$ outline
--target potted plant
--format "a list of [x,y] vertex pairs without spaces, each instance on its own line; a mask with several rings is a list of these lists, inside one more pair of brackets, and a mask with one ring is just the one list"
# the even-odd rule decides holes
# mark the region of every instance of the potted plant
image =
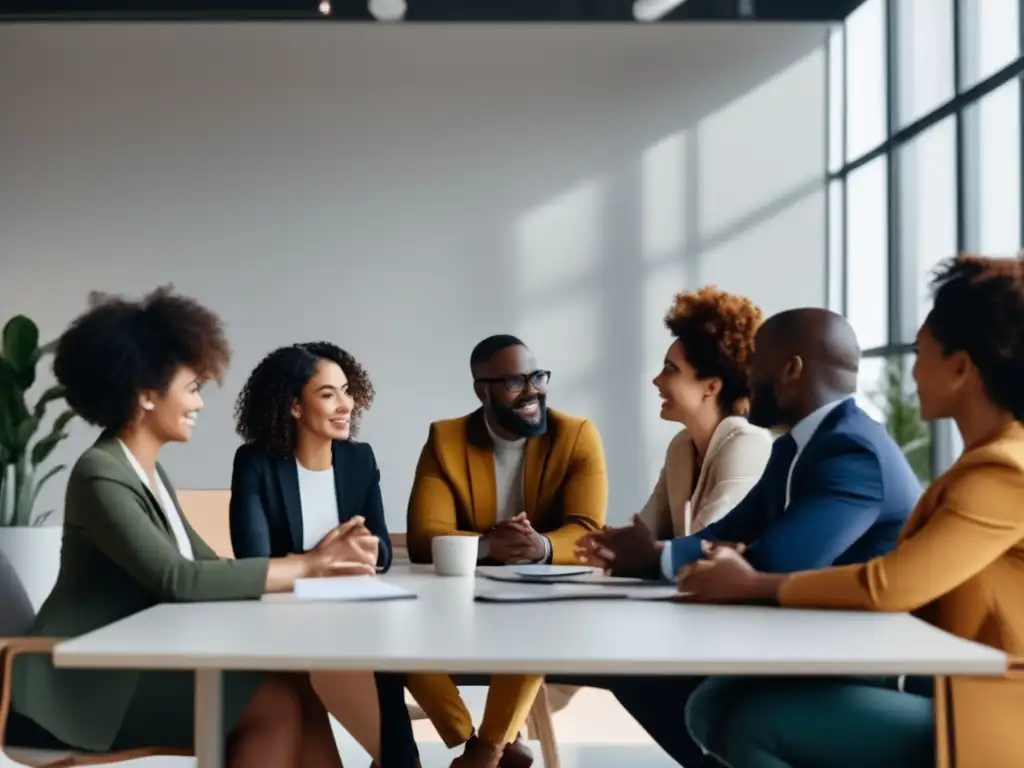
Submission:
[[75,415],[65,408],[51,423],[48,431],[42,430],[49,405],[64,402],[64,390],[57,385],[44,390],[30,408],[27,394],[36,382],[36,369],[41,359],[53,351],[54,343],[39,346],[39,327],[30,319],[20,314],[9,320],[3,328],[0,346],[0,548],[18,573],[37,608],[53,586],[59,564],[62,527],[45,525],[55,510],[38,511],[36,505],[40,491],[47,482],[66,468],[63,464],[45,466],[57,445],[67,437],[66,428]]
[[871,399],[883,416],[886,429],[898,444],[911,467],[920,480],[926,485],[932,481],[931,450],[931,434],[928,424],[921,419],[919,403],[912,383],[908,383],[904,363],[897,359],[889,359],[885,365],[878,388],[871,394]]

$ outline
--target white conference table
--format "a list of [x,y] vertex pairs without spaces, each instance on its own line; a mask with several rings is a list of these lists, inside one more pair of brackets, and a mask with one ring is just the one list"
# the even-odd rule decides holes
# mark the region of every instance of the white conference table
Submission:
[[625,600],[589,600],[510,604],[474,602],[475,585],[491,590],[550,590],[549,585],[514,585],[478,578],[441,578],[415,567],[399,566],[381,578],[416,592],[419,599],[356,603],[298,602],[284,596],[271,600],[226,603],[164,604],[56,646],[54,660],[58,667],[195,670],[196,674],[196,749],[199,768],[222,768],[221,672],[227,670],[293,671],[351,670],[608,675],[962,675],[999,676],[1006,673],[1006,655],[993,649],[954,637],[908,615],[734,606],[713,606]]

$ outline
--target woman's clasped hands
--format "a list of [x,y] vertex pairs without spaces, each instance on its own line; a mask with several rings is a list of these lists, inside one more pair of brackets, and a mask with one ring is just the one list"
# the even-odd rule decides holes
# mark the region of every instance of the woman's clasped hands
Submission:
[[376,573],[378,558],[379,539],[365,527],[365,519],[359,515],[342,523],[329,532],[314,548],[307,553],[312,562],[312,576],[319,577],[358,575],[371,575]]

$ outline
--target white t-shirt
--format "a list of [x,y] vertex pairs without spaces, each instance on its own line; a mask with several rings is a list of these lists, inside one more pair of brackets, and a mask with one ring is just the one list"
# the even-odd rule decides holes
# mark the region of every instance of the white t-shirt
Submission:
[[310,470],[304,467],[296,460],[303,530],[303,549],[308,552],[319,543],[322,538],[339,524],[339,513],[334,472],[333,467],[325,470]]
[[154,492],[162,512],[173,534],[179,550],[182,556],[189,560],[195,560],[194,551],[187,533],[187,529],[173,497],[163,482],[158,472],[155,476],[157,485],[155,490],[151,487],[146,473],[134,455],[124,442],[119,439],[118,441],[132,467],[145,487]]

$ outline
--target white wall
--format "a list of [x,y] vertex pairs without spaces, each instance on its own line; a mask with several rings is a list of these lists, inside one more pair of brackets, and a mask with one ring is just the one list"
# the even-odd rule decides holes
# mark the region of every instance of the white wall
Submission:
[[[193,444],[169,448],[164,462],[180,488],[227,488],[233,451],[232,402],[251,366],[275,345],[325,337],[348,348],[367,365],[379,393],[361,434],[378,452],[390,525],[401,531],[413,468],[429,422],[474,409],[467,357],[474,342],[495,331],[521,334],[554,373],[551,405],[593,417],[603,434],[611,479],[611,520],[621,520],[644,501],[673,427],[659,423],[651,379],[669,340],[659,321],[673,292],[708,281],[750,295],[768,311],[824,302],[824,27],[782,25],[563,26],[121,25],[0,26],[0,317],[26,312],[52,337],[81,309],[90,288],[138,294],[170,280],[224,315],[236,355],[225,388],[211,392]],[[71,462],[94,435],[79,425],[58,456]],[[61,489],[54,485],[42,503],[59,507]]]

